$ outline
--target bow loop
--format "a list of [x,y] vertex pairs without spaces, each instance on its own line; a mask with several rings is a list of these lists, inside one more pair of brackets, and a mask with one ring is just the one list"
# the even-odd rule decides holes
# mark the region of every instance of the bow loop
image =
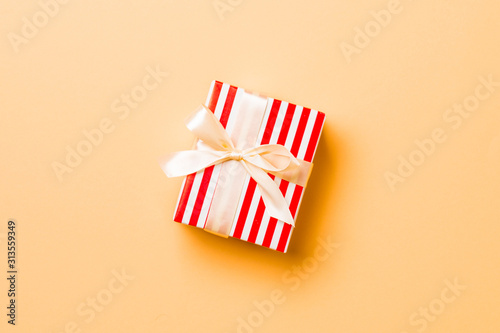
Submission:
[[202,104],[194,113],[187,118],[185,122],[188,129],[197,137],[206,144],[215,150],[232,151],[235,149],[232,141],[222,125],[209,109]]
[[261,168],[269,172],[280,172],[285,170],[289,168],[293,168],[299,165],[299,162],[297,160],[284,146],[276,144],[268,144],[267,145],[263,145],[254,148],[248,149],[245,160],[250,163]]

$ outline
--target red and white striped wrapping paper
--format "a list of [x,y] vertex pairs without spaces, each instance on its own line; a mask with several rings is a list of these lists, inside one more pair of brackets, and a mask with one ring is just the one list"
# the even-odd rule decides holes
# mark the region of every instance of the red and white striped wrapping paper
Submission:
[[[325,119],[325,114],[321,112],[268,97],[266,109],[257,140],[257,144],[280,144],[285,146],[296,158],[312,162],[318,143]],[[287,251],[293,227],[279,220],[270,217],[267,213],[256,182],[247,175],[231,230],[230,236],[282,252]],[[219,164],[189,175],[184,179],[174,215],[174,220],[183,224],[204,228],[210,208],[219,176],[221,165]],[[212,110],[226,130],[230,133],[232,124],[231,119],[231,110],[237,110],[243,94],[248,94],[245,90],[219,81],[213,81],[205,104]],[[296,219],[297,214],[304,192],[304,187],[271,176],[279,187],[289,205],[292,216]]]

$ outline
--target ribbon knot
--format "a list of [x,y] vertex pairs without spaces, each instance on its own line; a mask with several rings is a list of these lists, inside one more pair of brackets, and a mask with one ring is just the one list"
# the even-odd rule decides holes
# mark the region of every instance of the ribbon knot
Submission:
[[160,165],[168,177],[174,177],[185,176],[202,170],[213,165],[220,164],[232,160],[238,161],[258,185],[263,201],[270,216],[294,226],[294,220],[285,199],[278,186],[269,175],[270,174],[301,186],[305,186],[311,170],[312,164],[294,157],[285,146],[277,144],[266,144],[243,150],[236,149],[230,137],[219,121],[207,107],[203,105],[186,120],[186,126],[202,141],[197,150],[183,151],[169,154],[160,159]]
[[242,152],[238,150],[233,150],[235,151],[230,152],[229,157],[229,159],[239,161],[243,160],[244,156],[243,152]]

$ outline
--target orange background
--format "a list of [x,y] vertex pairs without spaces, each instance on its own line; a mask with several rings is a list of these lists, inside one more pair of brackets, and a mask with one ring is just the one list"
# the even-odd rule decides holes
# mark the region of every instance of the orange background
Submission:
[[[6,325],[7,281],[3,276],[0,283],[1,327],[4,332],[377,332],[497,332],[500,328],[500,241],[499,183],[500,179],[500,86],[481,86],[480,77],[500,82],[499,1],[383,1],[367,0],[352,2],[326,1],[203,0],[193,1],[116,1],[88,2],[69,0],[48,9],[52,16],[43,13],[38,1],[3,2],[0,7],[0,150],[2,154],[0,207],[1,277],[5,274],[7,220],[16,220],[18,245],[17,326]],[[167,179],[156,161],[163,153],[190,148],[194,140],[182,123],[186,116],[205,98],[213,78],[327,113],[327,119],[315,160],[315,168],[302,205],[287,255],[233,239],[223,239],[171,221],[182,179]],[[53,163],[65,163],[67,151],[85,143],[84,130],[96,129],[107,118],[113,127],[81,162],[58,180]],[[168,72],[139,104],[117,113],[111,106],[144,82],[148,68]],[[477,91],[482,98],[471,112],[447,111],[455,104],[474,103]],[[329,253],[317,246],[329,241],[336,243]],[[428,143],[436,129],[440,132],[440,142]],[[390,187],[388,172],[402,180]],[[399,166],[411,157],[419,166]],[[427,156],[415,141],[427,143]],[[97,298],[97,309],[88,305]]]

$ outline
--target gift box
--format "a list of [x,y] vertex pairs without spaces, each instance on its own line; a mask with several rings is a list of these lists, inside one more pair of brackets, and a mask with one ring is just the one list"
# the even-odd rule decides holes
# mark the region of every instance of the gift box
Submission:
[[[297,215],[325,119],[324,113],[308,108],[251,93],[237,87],[217,81],[213,81],[204,107],[188,120],[188,127],[199,136],[193,150],[166,156],[159,162],[168,176],[180,176],[193,164],[202,169],[187,175],[183,181],[174,215],[174,221],[207,230],[220,236],[236,238],[282,252],[287,251]],[[209,137],[212,132],[219,132],[219,139]]]

